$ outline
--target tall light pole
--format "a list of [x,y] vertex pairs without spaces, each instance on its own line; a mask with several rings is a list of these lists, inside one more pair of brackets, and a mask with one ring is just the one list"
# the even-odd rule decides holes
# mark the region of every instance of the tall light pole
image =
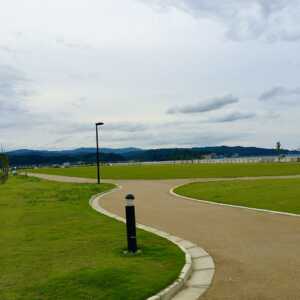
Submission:
[[281,143],[278,141],[276,144],[276,148],[278,155],[278,161],[280,161],[280,157],[281,147]]
[[98,126],[101,126],[105,124],[103,122],[99,122],[95,124],[96,126],[96,138],[97,152],[97,156],[96,154],[97,158],[97,183],[100,184],[100,167],[99,150],[99,143],[98,130]]

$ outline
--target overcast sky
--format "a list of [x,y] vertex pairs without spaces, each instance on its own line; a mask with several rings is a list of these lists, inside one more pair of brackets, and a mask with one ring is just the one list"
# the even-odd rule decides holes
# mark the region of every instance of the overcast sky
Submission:
[[95,146],[94,122],[99,121],[106,123],[101,129],[101,145],[108,147],[138,146],[143,148],[204,146],[211,145],[236,145],[274,147],[278,139],[285,148],[300,148],[300,0],[105,0],[23,0],[1,1],[0,18],[0,143],[8,149],[25,148],[58,149]]

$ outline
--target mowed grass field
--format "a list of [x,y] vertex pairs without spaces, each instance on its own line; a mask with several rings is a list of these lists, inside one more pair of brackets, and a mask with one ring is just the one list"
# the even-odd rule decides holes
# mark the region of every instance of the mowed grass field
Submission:
[[244,181],[238,180],[201,183],[193,183],[182,186],[175,189],[175,193],[185,196],[202,200],[206,200],[219,203],[222,203],[269,210],[300,214],[300,179],[265,179],[263,180],[254,180]]
[[109,190],[115,186],[108,184],[95,185],[91,184],[72,184],[43,181],[35,178],[18,177],[10,178],[6,184],[0,186],[0,239],[1,243],[0,252],[0,300],[48,300],[59,299],[68,300],[85,299],[126,300],[145,299],[170,284],[178,275],[184,263],[184,254],[173,244],[164,239],[144,231],[138,230],[138,243],[143,252],[135,257],[124,256],[123,251],[126,246],[125,225],[102,215],[93,210],[89,205],[88,200],[92,195]]
[[[300,175],[300,163],[251,163],[247,164],[178,164],[136,165],[114,166],[101,166],[101,177],[105,179],[163,179],[196,178],[217,178],[224,177],[269,176],[292,175]],[[76,167],[72,168],[42,168],[29,171],[31,172],[68,176],[92,178],[96,178],[96,167]]]

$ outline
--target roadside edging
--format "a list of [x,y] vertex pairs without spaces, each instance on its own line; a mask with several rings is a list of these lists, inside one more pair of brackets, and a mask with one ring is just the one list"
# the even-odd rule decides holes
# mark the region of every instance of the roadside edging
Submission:
[[[215,271],[215,265],[211,256],[204,250],[191,242],[165,232],[143,224],[137,224],[137,228],[153,233],[166,239],[177,245],[185,254],[185,263],[177,279],[170,285],[155,295],[146,300],[185,300],[183,299],[195,300],[205,293],[212,283],[213,278]],[[99,199],[121,188],[119,185],[118,187],[108,192],[99,194],[92,196],[89,202],[90,206],[95,210],[107,216],[122,222],[125,223],[125,219],[106,210],[99,204]]]

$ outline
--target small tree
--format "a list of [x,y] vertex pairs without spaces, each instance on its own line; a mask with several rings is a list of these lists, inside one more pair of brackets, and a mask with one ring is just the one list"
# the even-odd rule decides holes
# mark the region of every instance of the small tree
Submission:
[[280,141],[279,140],[276,144],[276,148],[278,155],[278,159],[280,160],[281,145]]
[[1,154],[0,152],[0,184],[1,184],[5,183],[8,178],[9,170],[9,165],[8,158],[5,154]]

